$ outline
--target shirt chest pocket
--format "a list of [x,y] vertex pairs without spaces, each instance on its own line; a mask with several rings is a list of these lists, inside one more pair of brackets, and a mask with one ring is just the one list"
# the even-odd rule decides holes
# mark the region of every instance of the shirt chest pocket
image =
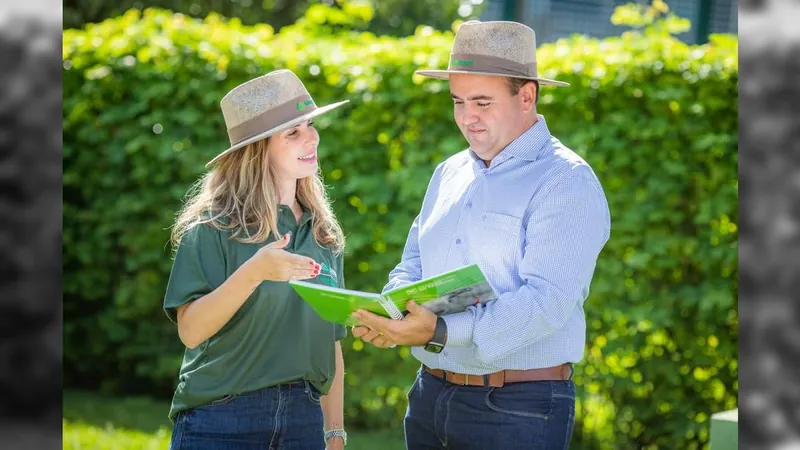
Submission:
[[491,266],[512,266],[518,263],[521,253],[522,219],[514,216],[499,213],[489,212],[484,212],[481,216],[482,239],[485,243],[482,258],[489,260]]

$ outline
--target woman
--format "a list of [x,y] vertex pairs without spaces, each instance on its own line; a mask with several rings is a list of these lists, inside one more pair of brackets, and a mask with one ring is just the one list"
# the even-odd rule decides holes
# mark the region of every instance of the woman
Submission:
[[311,119],[348,101],[317,108],[301,81],[289,70],[279,70],[237,86],[222,99],[221,107],[232,146],[207,164],[214,166],[194,188],[174,225],[172,239],[177,250],[164,301],[165,312],[177,326],[180,339],[187,346],[169,416],[174,425],[170,449],[300,449],[343,448],[346,437],[343,428],[343,361],[339,342],[346,334],[345,327],[323,321],[290,287],[288,280],[309,280],[343,288],[342,276],[344,237],[325,195],[317,164],[318,134]]

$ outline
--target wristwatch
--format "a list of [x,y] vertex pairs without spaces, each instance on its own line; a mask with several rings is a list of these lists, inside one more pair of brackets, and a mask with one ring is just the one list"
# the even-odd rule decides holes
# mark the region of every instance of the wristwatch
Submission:
[[446,323],[442,317],[437,317],[437,320],[433,337],[424,347],[426,351],[437,354],[443,350],[446,340],[447,334]]
[[324,441],[327,443],[328,440],[333,437],[340,437],[343,439],[345,447],[347,444],[347,434],[344,429],[335,429],[333,430],[329,430],[324,432]]

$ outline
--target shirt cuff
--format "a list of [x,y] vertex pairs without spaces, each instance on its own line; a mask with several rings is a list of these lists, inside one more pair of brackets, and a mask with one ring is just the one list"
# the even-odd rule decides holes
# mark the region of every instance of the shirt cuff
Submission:
[[445,346],[455,346],[462,347],[471,345],[472,341],[474,322],[473,314],[468,311],[441,316],[447,325],[447,337]]

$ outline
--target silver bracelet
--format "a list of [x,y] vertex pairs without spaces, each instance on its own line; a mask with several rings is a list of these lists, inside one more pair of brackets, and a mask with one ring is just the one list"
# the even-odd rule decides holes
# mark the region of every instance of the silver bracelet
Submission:
[[335,429],[333,430],[329,430],[324,432],[324,441],[327,443],[328,440],[333,437],[340,437],[343,439],[345,447],[347,444],[347,434],[344,429]]

